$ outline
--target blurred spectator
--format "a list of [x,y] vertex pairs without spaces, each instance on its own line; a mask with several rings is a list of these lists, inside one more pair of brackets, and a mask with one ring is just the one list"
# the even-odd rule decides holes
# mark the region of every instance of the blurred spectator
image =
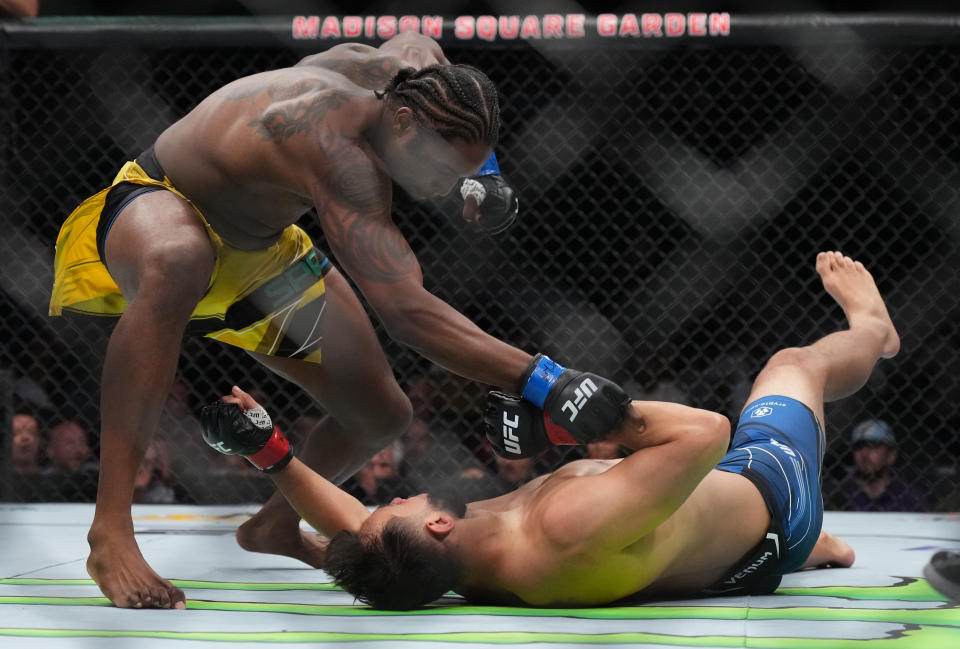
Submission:
[[534,469],[536,458],[513,459],[509,459],[496,456],[496,475],[504,487],[504,493],[514,490],[526,483],[536,476]]
[[171,485],[172,479],[169,469],[169,459],[165,447],[155,439],[148,448],[135,478],[133,502],[150,504],[171,503],[176,502],[175,492]]
[[37,17],[39,0],[0,0],[0,18],[15,17],[13,18],[28,17]]
[[415,374],[403,386],[413,408],[413,417],[410,425],[401,438],[401,473],[415,489],[414,494],[434,489],[437,482],[477,464],[474,454],[460,442],[462,435],[455,430],[455,421],[441,420],[436,409],[436,393],[434,379],[428,374]]
[[31,475],[37,473],[40,469],[40,434],[38,421],[32,415],[20,413],[14,416],[12,422],[12,439],[11,458],[12,472],[17,475]]
[[838,500],[833,508],[858,511],[925,511],[927,507],[924,497],[904,481],[895,468],[898,457],[897,442],[890,425],[883,420],[866,420],[856,425],[851,434],[854,464],[847,478],[842,482]]
[[168,449],[166,456],[168,475],[186,492],[177,499],[189,502],[196,502],[197,494],[202,494],[207,488],[210,472],[229,458],[241,456],[224,456],[210,449],[203,440],[199,420],[194,413],[190,388],[183,379],[178,378],[172,384],[159,419],[157,429],[157,439],[161,440],[163,449]]
[[536,477],[536,458],[508,459],[495,456],[495,472],[490,472],[477,465],[468,467],[452,478],[442,481],[431,489],[432,491],[453,492],[469,501],[475,501],[498,497],[516,489]]
[[402,452],[401,442],[397,441],[383,449],[371,458],[353,477],[346,482],[343,488],[367,505],[380,505],[388,503],[397,497],[408,497],[418,492],[401,474],[400,471]]
[[53,501],[61,501],[92,502],[96,496],[99,468],[92,456],[87,434],[76,421],[66,421],[52,427],[46,453],[51,464],[40,471],[45,483],[44,488],[46,499]]

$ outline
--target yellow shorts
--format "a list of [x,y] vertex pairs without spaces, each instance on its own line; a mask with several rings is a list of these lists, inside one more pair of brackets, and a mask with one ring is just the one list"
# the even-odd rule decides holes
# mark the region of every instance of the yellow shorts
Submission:
[[[193,311],[188,331],[248,350],[270,355],[286,356],[320,363],[319,321],[325,306],[324,276],[331,267],[328,259],[318,253],[306,232],[293,224],[285,228],[277,242],[265,250],[242,251],[224,242],[194,205],[205,227],[216,257],[214,268],[206,293]],[[49,310],[51,316],[61,315],[64,311],[81,314],[120,317],[128,304],[103,262],[100,249],[111,223],[101,223],[101,214],[110,219],[124,206],[115,204],[117,197],[142,188],[170,191],[186,199],[164,175],[161,180],[148,174],[136,160],[125,164],[110,186],[81,203],[66,220],[57,238],[54,283]]]

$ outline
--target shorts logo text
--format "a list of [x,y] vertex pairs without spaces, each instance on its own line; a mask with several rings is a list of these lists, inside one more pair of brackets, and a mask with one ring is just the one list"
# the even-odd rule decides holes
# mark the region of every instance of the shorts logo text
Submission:
[[771,438],[770,440],[771,444],[775,446],[780,449],[788,455],[792,457],[797,457],[793,450],[789,447],[781,443],[776,440]]
[[748,566],[735,574],[723,583],[734,585],[744,578],[760,569],[768,559],[774,556],[773,552],[767,551]]

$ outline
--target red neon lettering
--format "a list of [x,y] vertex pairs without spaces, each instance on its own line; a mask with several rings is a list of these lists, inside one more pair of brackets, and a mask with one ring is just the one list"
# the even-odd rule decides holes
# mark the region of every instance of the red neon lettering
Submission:
[[455,20],[454,34],[459,39],[471,39],[474,37],[475,29],[475,22],[473,16],[458,16]]
[[366,37],[371,38],[375,35],[375,17],[371,16],[367,16],[364,20],[364,33]]
[[643,27],[643,36],[654,36],[658,37],[663,35],[661,30],[662,26],[662,19],[660,14],[646,13],[642,15]]
[[398,31],[402,33],[407,31],[418,32],[420,28],[420,20],[417,16],[403,16],[399,19],[398,26]]
[[687,18],[688,24],[688,34],[691,36],[706,36],[706,14],[702,13],[690,13]]
[[436,39],[442,38],[442,29],[443,21],[440,16],[424,16],[422,19],[422,30],[423,34]]
[[665,13],[666,33],[667,37],[674,37],[683,35],[685,31],[685,18],[683,14],[677,13]]
[[598,35],[606,37],[611,37],[616,35],[617,23],[617,16],[613,14],[600,14],[597,18],[597,29]]
[[563,38],[563,17],[558,14],[546,14],[543,18],[543,38]]
[[623,16],[620,26],[619,33],[620,36],[637,36],[640,34],[640,30],[636,15],[632,13],[628,13]]
[[337,18],[333,16],[329,16],[324,19],[320,34],[321,38],[340,38],[341,36],[340,24]]
[[380,38],[387,39],[391,38],[397,34],[397,21],[396,17],[387,15],[388,16],[382,16],[377,19],[377,34]]
[[521,28],[521,38],[540,38],[540,24],[535,16],[526,16],[523,20]]
[[730,36],[730,14],[725,12],[720,14],[714,13],[710,14],[710,21],[709,32],[711,36],[715,35]]
[[343,20],[343,33],[345,37],[359,37],[362,30],[362,19],[358,16],[346,16]]
[[584,24],[585,18],[584,14],[568,14],[567,17],[566,26],[567,36],[570,37],[580,38],[585,36],[584,29]]
[[497,32],[497,24],[496,20],[493,16],[485,15],[477,18],[476,25],[477,36],[481,39],[491,41],[495,40]]
[[515,39],[519,33],[519,16],[499,16],[499,34],[502,39]]
[[317,38],[319,31],[319,26],[320,22],[318,16],[311,16],[307,17],[301,15],[294,18],[292,24],[292,37],[295,39],[313,39]]

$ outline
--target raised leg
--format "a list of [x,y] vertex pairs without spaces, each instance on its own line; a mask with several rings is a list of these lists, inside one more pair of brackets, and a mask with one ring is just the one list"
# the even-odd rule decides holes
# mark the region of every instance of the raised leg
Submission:
[[[370,457],[399,436],[408,426],[412,416],[412,407],[396,381],[371,324],[357,298],[341,274],[335,270],[326,276],[326,306],[321,320],[322,358],[319,364],[298,360],[252,354],[260,363],[302,388],[328,412],[297,455],[303,462],[334,483],[340,483],[357,471]],[[237,541],[246,550],[291,556],[316,567],[322,567],[325,540],[299,531],[300,517],[277,491],[257,514],[237,530]]]
[[860,262],[854,261],[838,252],[823,252],[817,256],[816,268],[827,291],[843,309],[850,328],[832,333],[806,347],[784,349],[773,355],[756,379],[747,403],[768,395],[781,395],[797,399],[812,409],[823,423],[823,403],[850,396],[864,385],[878,359],[893,357],[899,351],[900,340],[872,276]]

